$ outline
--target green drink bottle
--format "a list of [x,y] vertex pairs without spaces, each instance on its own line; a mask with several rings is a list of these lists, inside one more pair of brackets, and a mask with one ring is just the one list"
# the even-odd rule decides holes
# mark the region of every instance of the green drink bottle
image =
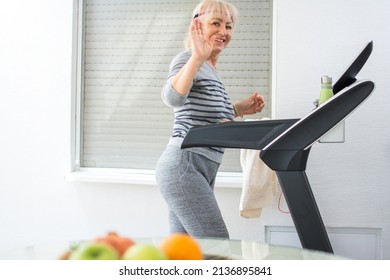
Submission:
[[328,76],[322,76],[321,79],[321,88],[320,95],[318,103],[319,105],[321,104],[330,98],[334,95],[333,93],[332,78]]

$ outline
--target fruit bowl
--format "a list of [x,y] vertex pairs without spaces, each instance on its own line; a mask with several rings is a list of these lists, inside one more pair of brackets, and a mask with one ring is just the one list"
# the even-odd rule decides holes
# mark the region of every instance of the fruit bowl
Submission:
[[96,238],[90,241],[82,242],[72,246],[58,258],[62,260],[193,260],[228,259],[228,257],[216,254],[215,250],[216,246],[207,240],[200,240],[193,238],[187,234],[177,233],[161,238],[137,240],[122,236],[114,232],[109,232],[107,235]]

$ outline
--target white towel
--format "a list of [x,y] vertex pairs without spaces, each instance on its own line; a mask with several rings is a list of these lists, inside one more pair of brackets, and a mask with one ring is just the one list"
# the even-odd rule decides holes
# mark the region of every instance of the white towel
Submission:
[[259,150],[241,149],[240,155],[241,165],[243,173],[243,183],[239,211],[240,216],[247,218],[255,218],[260,217],[263,208],[272,205],[276,197],[279,185],[275,171],[271,170],[261,159]]

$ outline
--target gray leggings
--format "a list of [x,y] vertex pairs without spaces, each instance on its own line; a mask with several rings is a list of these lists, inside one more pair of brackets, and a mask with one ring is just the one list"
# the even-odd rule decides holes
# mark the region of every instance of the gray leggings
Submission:
[[229,238],[229,234],[219,208],[213,192],[216,175],[219,167],[219,164],[210,160],[203,156],[184,149],[184,150],[174,146],[167,146],[166,150],[162,154],[156,166],[156,178],[157,184],[163,197],[167,203],[169,211],[169,223],[171,233],[178,232],[185,232],[195,237],[202,238],[212,237],[223,238]]

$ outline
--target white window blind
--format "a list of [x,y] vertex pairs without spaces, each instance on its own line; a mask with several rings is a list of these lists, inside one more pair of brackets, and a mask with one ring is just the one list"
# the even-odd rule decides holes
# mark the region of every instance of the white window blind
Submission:
[[[162,103],[160,94],[167,77],[169,64],[173,57],[184,48],[183,44],[191,19],[191,14],[198,1],[180,0],[84,0],[82,12],[83,16],[82,27],[83,41],[81,45],[82,51],[81,78],[80,151],[80,167],[144,169],[153,170],[158,159],[165,147],[172,132],[173,118],[173,110]],[[245,98],[256,89],[265,97],[268,105],[262,113],[251,117],[259,118],[270,115],[270,59],[271,15],[270,0],[232,0],[240,12],[239,22],[229,46],[221,55],[218,65],[218,71],[233,102]],[[240,172],[239,150],[227,150],[220,171]]]

